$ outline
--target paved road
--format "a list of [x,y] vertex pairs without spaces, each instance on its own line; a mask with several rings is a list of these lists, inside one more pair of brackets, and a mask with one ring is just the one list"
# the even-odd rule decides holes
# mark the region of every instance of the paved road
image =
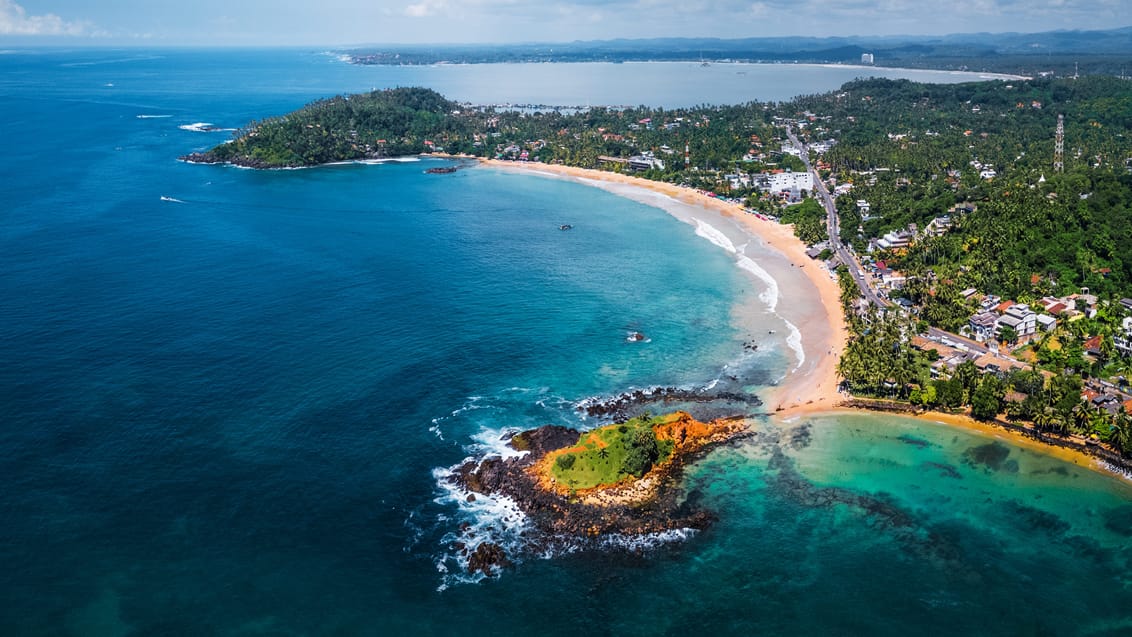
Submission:
[[856,283],[862,294],[869,302],[878,307],[890,307],[892,303],[880,297],[868,282],[867,276],[862,270],[859,264],[840,240],[839,217],[833,200],[816,169],[810,165],[807,146],[799,142],[792,129],[787,126],[786,131],[788,137],[794,146],[801,149],[801,158],[807,170],[811,173],[814,184],[814,189],[827,213],[827,225],[830,243],[831,247],[845,265]]
[[[827,226],[831,247],[846,266],[864,297],[873,305],[879,307],[890,307],[892,303],[878,295],[869,283],[859,264],[840,240],[839,219],[834,202],[819,174],[810,164],[808,153],[808,147],[799,141],[790,127],[786,127],[787,136],[795,147],[801,149],[801,158],[807,170],[811,173],[814,183],[814,189],[827,212]],[[923,335],[932,340],[953,346],[962,345],[967,350],[981,356],[993,352],[998,358],[1021,365],[1030,365],[1007,354],[993,351],[984,344],[935,327],[930,327]],[[1119,387],[1111,383],[1101,381],[1089,384],[1098,390],[1108,390],[1126,400],[1132,396],[1121,391]]]
[[[985,344],[930,326],[924,335],[928,338],[953,347],[961,344],[966,349],[981,356],[988,353],[992,353],[992,350]],[[999,355],[998,357],[1013,361],[1016,360],[1008,356]]]

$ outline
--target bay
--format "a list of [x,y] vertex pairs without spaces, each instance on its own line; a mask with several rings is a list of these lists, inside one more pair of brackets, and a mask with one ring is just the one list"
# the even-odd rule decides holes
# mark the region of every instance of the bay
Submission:
[[[264,172],[182,164],[175,157],[225,137],[180,128],[200,121],[231,129],[329,94],[402,84],[427,84],[460,100],[537,103],[690,103],[769,99],[835,88],[842,76],[818,67],[773,67],[801,83],[726,65],[627,65],[386,68],[349,66],[322,52],[129,50],[23,51],[0,56],[0,97],[4,99],[0,248],[0,513],[0,633],[7,635],[248,634],[656,634],[661,633],[926,634],[1118,634],[1128,630],[1130,497],[1124,482],[1011,446],[922,422],[863,415],[814,418],[812,424],[761,422],[757,439],[712,453],[688,476],[688,491],[721,517],[710,531],[601,552],[524,555],[498,578],[475,582],[461,573],[453,541],[461,523],[503,525],[491,512],[454,504],[436,477],[469,454],[498,445],[503,430],[549,423],[588,427],[575,405],[586,398],[657,385],[703,386],[738,371],[757,392],[780,379],[790,359],[779,342],[742,354],[759,324],[734,320],[736,308],[757,304],[761,283],[746,277],[726,254],[662,211],[578,184],[480,169],[426,176],[424,162]],[[640,330],[651,343],[628,343],[625,335]]]

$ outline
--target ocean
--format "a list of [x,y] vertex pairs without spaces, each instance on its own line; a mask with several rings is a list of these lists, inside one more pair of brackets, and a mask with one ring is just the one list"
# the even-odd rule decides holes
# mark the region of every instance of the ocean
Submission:
[[[790,305],[789,288],[768,297],[770,282],[738,266],[721,227],[694,225],[651,206],[580,184],[483,168],[428,176],[431,160],[265,172],[183,164],[175,157],[219,143],[230,132],[202,132],[201,122],[227,130],[330,94],[423,83],[460,100],[564,105],[653,103],[667,106],[787,97],[835,88],[859,70],[777,66],[620,65],[383,68],[349,66],[332,55],[312,51],[36,50],[0,54],[4,152],[0,159],[0,416],[0,635],[481,635],[510,634],[1119,635],[1132,633],[1132,491],[1127,482],[997,440],[922,421],[863,414],[812,417],[784,423],[761,417],[755,437],[717,450],[691,468],[686,492],[720,517],[711,529],[637,539],[613,538],[603,550],[523,551],[525,521],[502,500],[467,501],[444,486],[445,472],[468,456],[500,448],[504,432],[546,424],[592,427],[577,406],[636,388],[727,384],[762,394],[797,362],[772,304]],[[467,575],[457,548],[462,526],[513,551],[514,564],[493,579]],[[649,342],[627,341],[638,330]]]

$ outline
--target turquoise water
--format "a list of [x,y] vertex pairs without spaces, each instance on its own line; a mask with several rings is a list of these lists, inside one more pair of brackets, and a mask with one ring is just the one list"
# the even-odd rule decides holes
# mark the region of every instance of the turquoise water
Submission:
[[[0,96],[4,101],[0,251],[0,513],[0,635],[18,635],[759,634],[1128,634],[1128,538],[1132,533],[1132,498],[1123,482],[932,424],[866,416],[800,422],[710,455],[688,476],[689,495],[720,514],[719,524],[704,533],[595,552],[522,553],[499,578],[472,583],[461,573],[452,542],[462,522],[495,539],[520,545],[521,522],[505,520],[506,510],[457,505],[437,482],[444,469],[497,442],[502,430],[548,423],[587,426],[575,407],[582,400],[655,385],[698,387],[733,374],[756,391],[778,379],[790,361],[780,342],[742,353],[757,325],[734,325],[731,310],[762,291],[727,255],[664,212],[576,184],[480,169],[426,176],[425,162],[265,172],[180,164],[174,157],[224,138],[179,128],[201,120],[231,127],[329,93],[366,88],[386,76],[303,52],[90,52],[0,54]],[[640,330],[652,340],[628,344],[626,333]]]

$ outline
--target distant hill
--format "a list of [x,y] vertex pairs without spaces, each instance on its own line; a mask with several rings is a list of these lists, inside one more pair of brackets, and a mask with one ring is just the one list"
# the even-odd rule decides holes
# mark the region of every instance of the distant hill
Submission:
[[1074,73],[1083,62],[1082,73],[1121,74],[1124,66],[1132,67],[1132,27],[1100,31],[1054,31],[1038,33],[984,33],[923,36],[782,37],[733,39],[685,38],[625,39],[505,45],[402,45],[387,47],[364,47],[347,52],[355,63],[364,64],[410,65],[445,63],[688,61],[714,61],[860,63],[862,53],[872,53],[876,65],[1014,72],[1047,70],[1062,74]]

